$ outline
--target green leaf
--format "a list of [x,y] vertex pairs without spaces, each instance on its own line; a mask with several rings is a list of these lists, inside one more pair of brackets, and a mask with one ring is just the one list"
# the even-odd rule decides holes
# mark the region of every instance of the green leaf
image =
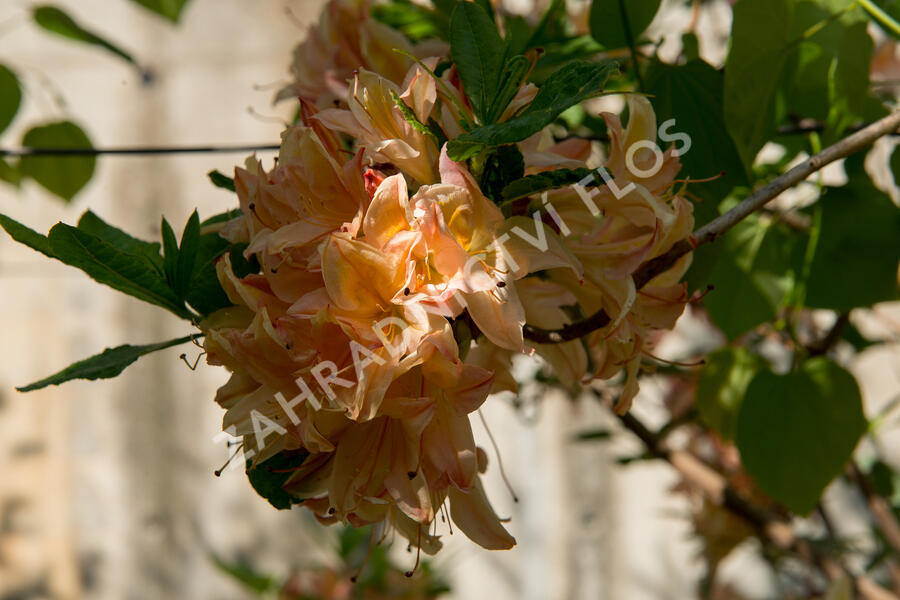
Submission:
[[524,197],[576,184],[589,178],[593,181],[603,181],[594,170],[585,168],[576,169],[562,169],[530,175],[513,181],[504,187],[502,193],[503,200],[508,203]]
[[403,33],[413,44],[426,39],[438,39],[447,40],[449,33],[449,20],[443,15],[426,7],[413,3],[408,0],[395,0],[389,4],[377,4],[372,7],[372,15],[374,19],[386,25]]
[[710,65],[698,59],[681,66],[669,65],[656,61],[652,63],[645,77],[646,88],[660,124],[674,118],[674,122],[661,139],[661,146],[674,141],[677,148],[684,148],[685,140],[673,138],[682,134],[689,135],[690,149],[680,157],[683,166],[679,178],[704,179],[722,174],[719,178],[711,182],[692,185],[689,190],[703,202],[695,203],[695,218],[701,225],[718,216],[718,205],[737,185],[746,185],[746,176],[736,147],[725,126],[722,97],[724,81],[723,75]]
[[207,175],[214,186],[233,192],[236,192],[234,179],[225,175],[216,169],[209,171]]
[[[96,161],[95,156],[23,156],[21,160],[19,169],[22,174],[33,179],[47,190],[66,201],[70,201],[90,180],[94,172]],[[77,125],[69,121],[63,121],[32,128],[25,135],[22,142],[23,146],[38,148],[89,149],[93,146],[84,131]]]
[[622,15],[623,10],[627,11],[627,20],[631,34],[630,39],[637,40],[651,24],[661,5],[661,0],[593,0],[591,7],[589,19],[591,33],[595,40],[608,49],[615,49],[629,46],[629,39],[624,24],[626,19]]
[[164,273],[169,286],[174,290],[175,289],[176,273],[179,253],[177,239],[171,226],[164,217],[161,220],[161,231],[163,243],[164,255]]
[[448,155],[454,160],[459,161],[472,157],[486,147],[513,144],[523,140],[538,132],[551,123],[565,110],[586,100],[601,94],[610,75],[617,67],[613,64],[601,64],[578,61],[567,65],[552,75],[543,85],[534,99],[521,114],[502,123],[487,125],[473,130],[448,143]]
[[804,515],[813,510],[826,486],[842,471],[867,426],[858,385],[851,374],[830,360],[820,358],[807,361],[798,371],[779,376],[767,371],[760,372],[751,382],[738,415],[737,430],[737,444],[745,467],[764,491],[796,513]]
[[726,347],[709,354],[700,376],[696,393],[696,405],[702,420],[726,440],[734,440],[738,412],[748,385],[763,364],[758,357],[742,347],[732,348]]
[[102,48],[118,56],[131,64],[137,65],[136,61],[129,53],[95,33],[82,27],[69,15],[58,7],[50,5],[42,5],[33,8],[33,18],[36,24],[50,32],[74,40],[82,42]]
[[524,174],[524,158],[517,146],[511,145],[498,147],[487,154],[480,181],[480,187],[488,198],[498,203],[502,196],[502,190],[512,181],[522,178]]
[[146,258],[159,269],[162,274],[163,261],[160,251],[160,244],[156,242],[149,242],[135,238],[121,230],[108,224],[91,211],[87,211],[81,217],[77,225],[78,229],[95,236],[124,252],[142,256]]
[[23,177],[20,171],[18,165],[12,165],[0,157],[0,180],[10,184],[18,188]]
[[280,586],[278,580],[271,576],[265,575],[260,573],[250,565],[242,561],[231,562],[224,559],[212,552],[211,557],[215,565],[219,570],[245,586],[260,596],[276,591]]
[[900,211],[887,195],[874,187],[861,167],[852,169],[853,161],[847,160],[849,183],[842,188],[829,188],[819,201],[822,207],[822,220],[821,231],[807,283],[806,303],[809,307],[834,309],[844,311],[898,298],[897,268],[900,258]]
[[77,362],[57,373],[41,380],[23,387],[15,388],[20,392],[28,392],[44,388],[53,385],[59,385],[68,381],[77,379],[90,380],[107,379],[116,377],[142,356],[191,341],[195,336],[187,336],[180,338],[154,344],[136,346],[126,345],[106,349],[102,353]]
[[175,23],[179,21],[183,11],[189,0],[131,0],[145,8]]
[[292,474],[289,470],[299,468],[307,458],[307,453],[303,451],[284,451],[250,468],[251,461],[248,461],[247,475],[254,490],[274,507],[280,510],[290,509],[292,505],[299,502],[284,490],[283,486]]
[[0,64],[0,135],[4,132],[13,120],[21,104],[22,93],[18,79],[13,71],[4,65]]
[[194,272],[198,258],[198,252],[200,237],[200,225],[199,216],[196,209],[191,215],[183,231],[175,267],[174,289],[177,296],[181,299],[185,298],[191,282],[194,276]]
[[724,86],[724,113],[728,131],[736,143],[745,168],[749,173],[757,154],[767,140],[774,135],[776,127],[776,95],[779,83],[788,60],[788,47],[792,38],[791,29],[793,0],[753,0],[739,2],[734,6],[731,44],[725,67]]
[[[215,264],[219,257],[229,251],[230,243],[216,233],[200,235],[196,248],[196,258],[191,278],[187,288],[186,299],[188,303],[204,317],[222,308],[232,306],[232,302],[228,298],[219,282]],[[233,261],[233,269],[238,273],[238,264]],[[248,262],[242,259],[241,264]]]
[[143,255],[126,253],[100,238],[74,227],[60,223],[53,227],[47,237],[51,245],[54,257],[67,264],[78,268],[100,283],[147,302],[164,308],[183,318],[190,319],[191,315],[173,292],[156,265]]
[[710,272],[709,281],[716,288],[702,301],[713,321],[726,335],[729,339],[733,339],[761,324],[774,319],[781,304],[793,285],[792,250],[794,239],[781,225],[765,225],[757,218],[751,217],[738,225],[718,242],[722,245],[721,254]]
[[496,25],[488,14],[477,4],[470,2],[459,2],[453,12],[450,24],[450,50],[452,59],[456,67],[474,113],[482,124],[489,123],[489,113],[499,90],[500,80],[505,62],[505,44],[498,33]]
[[233,209],[213,216],[206,219],[200,224],[201,230],[209,226],[230,221],[242,215],[242,211],[239,209]]
[[36,232],[5,215],[0,214],[0,225],[9,234],[12,239],[37,251],[51,258],[57,258],[52,247],[47,237]]

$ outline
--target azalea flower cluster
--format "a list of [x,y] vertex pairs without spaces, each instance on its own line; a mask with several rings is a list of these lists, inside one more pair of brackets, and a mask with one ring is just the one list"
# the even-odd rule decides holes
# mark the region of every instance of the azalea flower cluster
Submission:
[[[233,375],[215,398],[227,410],[223,428],[244,438],[244,450],[255,465],[283,452],[307,456],[289,475],[283,488],[324,523],[379,524],[395,530],[428,554],[441,548],[434,517],[449,504],[448,515],[465,535],[487,549],[508,549],[516,543],[490,505],[480,478],[487,468],[487,454],[475,444],[470,418],[493,392],[517,389],[509,367],[515,354],[539,354],[568,387],[626,373],[618,408],[626,411],[635,393],[642,352],[651,330],[671,328],[688,300],[682,278],[690,260],[685,258],[638,291],[631,277],[638,267],[689,235],[693,225],[691,204],[672,191],[680,164],[675,151],[655,152],[657,121],[646,98],[630,96],[627,128],[613,114],[604,114],[612,140],[604,166],[612,184],[593,183],[565,188],[503,209],[486,196],[466,162],[452,161],[441,138],[454,139],[475,117],[453,66],[434,74],[442,55],[413,62],[401,76],[373,44],[402,44],[367,20],[335,50],[329,50],[337,22],[352,18],[359,2],[331,2],[319,28],[297,52],[298,84],[291,88],[301,101],[301,123],[284,132],[277,163],[270,171],[253,157],[234,176],[242,213],[219,231],[233,243],[245,243],[244,259],[260,267],[252,270],[224,255],[217,264],[219,279],[234,306],[213,314],[202,323],[209,363],[225,366]],[[528,173],[589,166],[591,143],[579,139],[556,143],[546,131],[518,144]],[[522,335],[525,323],[553,330],[602,309],[612,322],[582,339],[556,344],[533,344]],[[503,121],[530,103],[538,89],[526,83],[499,120]],[[329,96],[342,94],[338,108],[321,109]],[[345,82],[332,75],[358,62]],[[312,73],[328,73],[315,82]]]

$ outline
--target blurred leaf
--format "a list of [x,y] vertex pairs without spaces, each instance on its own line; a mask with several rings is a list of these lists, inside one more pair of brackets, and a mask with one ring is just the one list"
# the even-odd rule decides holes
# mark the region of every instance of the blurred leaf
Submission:
[[[23,156],[21,160],[19,169],[22,174],[33,179],[47,190],[66,201],[70,201],[90,180],[94,172],[96,161],[95,156]],[[92,147],[90,140],[80,127],[69,121],[63,121],[33,128],[26,133],[22,142],[23,146],[37,148],[88,149]]]
[[761,324],[774,319],[783,300],[792,287],[794,277],[791,265],[793,238],[780,224],[764,225],[757,217],[750,217],[739,224],[720,240],[721,252],[710,272],[708,281],[716,287],[703,301],[713,321],[726,335],[729,339],[733,339]]
[[[661,5],[661,0],[593,0],[591,7],[589,19],[591,33],[595,40],[608,49],[615,49],[629,46],[625,23],[627,18],[632,40],[637,41],[644,32],[651,24]],[[624,17],[622,11],[628,11]]]
[[488,123],[489,113],[498,93],[506,59],[505,46],[492,19],[478,4],[470,2],[459,2],[453,12],[450,24],[450,51],[474,114],[482,124]]
[[212,170],[207,173],[210,180],[216,187],[228,190],[235,193],[235,183],[233,178],[225,175],[217,170]]
[[131,0],[145,8],[175,23],[179,21],[182,13],[189,0]]
[[69,15],[58,7],[50,5],[42,5],[33,8],[33,18],[37,25],[50,32],[67,38],[100,47],[118,56],[131,64],[137,65],[136,60],[129,53],[98,35],[82,27]]
[[0,64],[0,135],[4,132],[13,120],[21,104],[22,94],[19,82],[14,72],[4,65]]
[[553,190],[572,185],[589,178],[593,181],[602,181],[594,170],[583,168],[577,169],[560,169],[527,176],[511,182],[503,188],[502,195],[504,202],[510,202],[531,195]]
[[247,587],[254,592],[258,594],[265,594],[276,590],[280,585],[277,579],[271,576],[262,574],[256,570],[250,565],[244,562],[239,561],[233,562],[227,561],[212,552],[211,557],[216,567],[221,571]]
[[180,338],[159,343],[139,346],[125,345],[106,349],[102,353],[77,362],[57,373],[41,380],[23,387],[15,388],[20,392],[28,392],[63,383],[74,379],[93,380],[114,378],[120,374],[128,367],[144,355],[189,342],[196,336],[187,336]]
[[673,141],[681,148],[685,143],[675,138],[680,134],[687,134],[690,139],[690,150],[680,156],[683,167],[678,178],[704,179],[722,174],[719,178],[711,182],[692,185],[689,191],[704,201],[694,204],[697,224],[704,224],[718,216],[718,204],[738,185],[746,185],[747,181],[740,157],[725,125],[722,98],[724,79],[722,74],[702,60],[694,60],[682,66],[668,65],[654,60],[645,77],[646,87],[660,124],[672,119],[676,122],[661,140],[660,145]]
[[609,439],[613,436],[610,431],[603,429],[598,430],[590,430],[577,433],[574,437],[574,441],[578,442],[595,441],[604,441]]
[[699,40],[696,34],[692,32],[682,34],[683,54],[688,62],[700,59],[699,44]]
[[853,376],[835,363],[822,357],[805,362],[799,370],[786,375],[776,375],[768,371],[760,371],[750,384],[738,415],[737,430],[737,444],[745,467],[764,491],[796,513],[806,515],[814,509],[824,489],[843,469],[866,428],[859,388]]
[[401,32],[414,43],[427,39],[438,39],[447,40],[449,33],[449,19],[443,14],[407,0],[394,0],[388,4],[377,4],[372,7],[372,14],[375,20]]
[[776,130],[775,103],[779,82],[788,59],[788,46],[791,40],[791,23],[793,0],[751,0],[737,3],[734,7],[731,43],[725,66],[724,87],[724,114],[728,131],[736,143],[746,171],[749,172],[757,153]]
[[863,170],[859,160],[847,160],[848,184],[840,188],[829,188],[819,201],[823,209],[821,231],[807,284],[806,303],[808,307],[825,308],[843,311],[898,298],[897,268],[900,258],[900,211],[886,194],[875,188]]
[[283,489],[283,485],[291,475],[291,470],[300,467],[308,455],[302,451],[284,451],[251,468],[248,460],[247,476],[255,491],[277,509],[282,510],[290,509],[292,504],[299,503]]
[[0,180],[10,184],[18,188],[23,177],[20,171],[18,165],[12,165],[0,157]]
[[709,354],[700,376],[696,393],[696,403],[701,419],[726,440],[734,440],[738,412],[748,385],[756,373],[763,365],[761,359],[742,347],[733,348],[726,347]]
[[448,143],[448,154],[454,160],[462,160],[474,156],[485,147],[513,144],[523,140],[538,132],[551,123],[565,110],[603,92],[605,84],[616,66],[612,64],[601,64],[578,61],[567,65],[552,75],[544,84],[528,107],[517,116],[504,122],[484,126],[473,130]]

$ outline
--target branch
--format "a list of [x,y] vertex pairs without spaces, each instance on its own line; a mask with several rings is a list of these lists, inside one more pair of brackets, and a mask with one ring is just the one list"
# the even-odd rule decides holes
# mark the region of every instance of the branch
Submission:
[[[891,114],[843,139],[768,183],[730,210],[697,230],[685,240],[680,240],[668,252],[645,263],[633,276],[636,288],[640,289],[658,275],[666,271],[681,257],[691,252],[699,246],[714,241],[744,219],[760,209],[783,192],[791,188],[826,166],[868,147],[881,137],[896,132],[900,126],[900,110],[894,110]],[[535,343],[552,344],[578,339],[608,324],[612,320],[602,309],[584,320],[569,324],[560,329],[550,330],[526,324],[523,329],[525,338]]]

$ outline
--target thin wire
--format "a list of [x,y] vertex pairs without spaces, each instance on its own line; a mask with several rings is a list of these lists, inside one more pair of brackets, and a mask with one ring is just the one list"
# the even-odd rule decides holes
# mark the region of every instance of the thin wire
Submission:
[[116,155],[122,156],[209,153],[241,153],[259,151],[279,151],[280,145],[255,144],[257,145],[211,146],[185,146],[151,147],[90,148],[47,148],[25,147],[10,149],[0,148],[0,156],[11,157],[38,156],[83,156]]

